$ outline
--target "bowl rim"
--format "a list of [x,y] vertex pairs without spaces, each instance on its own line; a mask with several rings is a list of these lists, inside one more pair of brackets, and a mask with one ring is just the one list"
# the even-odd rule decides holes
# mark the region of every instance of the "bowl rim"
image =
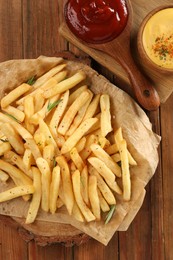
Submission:
[[173,68],[166,68],[158,65],[150,59],[144,48],[142,38],[144,29],[146,24],[152,16],[159,12],[160,11],[166,9],[173,8],[173,4],[166,4],[159,6],[150,11],[144,18],[141,23],[139,27],[139,30],[137,36],[137,44],[139,52],[140,54],[142,49],[143,54],[144,52],[145,54],[145,59],[146,59],[148,63],[150,63],[152,67],[158,70],[165,72],[173,72]]

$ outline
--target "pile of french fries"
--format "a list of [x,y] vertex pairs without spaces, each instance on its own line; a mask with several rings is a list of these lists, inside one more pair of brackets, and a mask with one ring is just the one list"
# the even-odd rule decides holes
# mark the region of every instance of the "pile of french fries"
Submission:
[[124,200],[128,201],[131,197],[130,165],[138,165],[128,150],[126,140],[124,139],[121,127],[115,131],[112,127],[111,121],[110,96],[104,93],[96,94],[92,93],[88,86],[84,85],[86,76],[85,71],[69,72],[64,61],[37,79],[31,79],[26,83],[22,84],[3,97],[1,101],[0,124],[0,182],[7,182],[10,177],[14,183],[14,187],[0,193],[0,202],[2,202],[21,197],[26,201],[31,201],[26,219],[26,223],[32,223],[36,218],[40,208],[45,211],[54,214],[60,207],[65,206],[69,214],[79,221],[83,222],[98,221],[102,219],[102,212],[109,212],[112,206],[116,205],[116,194],[122,196]]

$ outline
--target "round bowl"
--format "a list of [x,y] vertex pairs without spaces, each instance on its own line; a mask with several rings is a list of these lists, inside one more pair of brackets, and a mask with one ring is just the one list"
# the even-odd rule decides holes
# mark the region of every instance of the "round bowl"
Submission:
[[173,4],[171,5],[164,5],[154,9],[145,17],[140,26],[138,34],[137,41],[138,50],[142,63],[149,68],[159,71],[161,73],[173,73]]

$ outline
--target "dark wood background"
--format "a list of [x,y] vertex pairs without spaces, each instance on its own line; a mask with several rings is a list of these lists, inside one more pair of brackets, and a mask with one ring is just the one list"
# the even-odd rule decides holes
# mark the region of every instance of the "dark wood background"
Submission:
[[[146,260],[154,259],[159,260],[165,259],[169,260],[173,259],[173,193],[173,155],[172,151],[173,143],[173,95],[162,105],[158,111],[147,113],[153,125],[153,130],[162,135],[162,142],[159,149],[160,159],[160,163],[154,176],[147,187],[147,194],[143,205],[127,232],[117,232],[112,239],[107,247],[104,246],[92,239],[84,245],[67,248],[60,244],[43,247],[38,246],[35,242],[31,241],[27,243],[20,237],[17,230],[5,224],[0,223],[0,260],[33,260],[37,259],[52,260],[56,259],[61,260],[111,260],[115,259],[126,260],[131,260],[135,259]],[[58,35],[58,28],[62,19],[62,14],[59,9],[63,2],[59,0],[0,0],[0,62],[11,59],[31,58],[35,58],[42,54],[49,56],[56,56],[59,51],[65,50],[69,50],[83,57],[88,56],[63,39]],[[93,67],[112,81],[118,84],[113,75],[93,61]],[[141,1],[146,4],[150,1]]]

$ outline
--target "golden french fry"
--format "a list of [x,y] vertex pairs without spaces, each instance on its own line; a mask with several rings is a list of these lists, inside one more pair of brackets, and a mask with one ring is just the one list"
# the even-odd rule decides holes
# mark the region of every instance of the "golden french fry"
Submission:
[[27,215],[25,223],[28,224],[33,223],[35,220],[40,206],[41,196],[41,174],[37,167],[32,167],[33,180],[34,192],[32,198]]
[[59,72],[53,76],[53,80],[54,78],[56,81],[56,83],[58,83],[62,81],[67,77],[68,71],[66,70],[62,70],[64,71]]
[[105,94],[104,94],[102,95],[101,95],[100,99],[101,115],[101,132],[103,137],[104,137],[110,132],[114,129],[112,129],[111,121],[110,104],[110,99],[109,95]]
[[69,97],[69,101],[68,104],[69,106],[75,101],[78,96],[86,90],[88,89],[87,85],[83,85],[85,86],[78,87]]
[[9,179],[9,175],[4,172],[5,171],[0,170],[0,180],[1,182],[5,182]]
[[53,215],[54,214],[57,208],[57,200],[59,191],[60,181],[60,168],[61,167],[57,166],[53,168],[52,176],[52,180],[50,186],[50,203],[49,201],[50,207],[50,211]]
[[12,151],[9,151],[4,154],[4,158],[6,158],[15,165],[23,172],[31,178],[32,178],[32,173],[31,171],[26,169],[25,164],[24,164],[22,159],[19,155]]
[[107,181],[112,182],[116,181],[115,180],[115,174],[108,168],[104,162],[96,157],[91,157],[87,159],[90,164],[94,167],[105,180],[107,183]]
[[73,134],[73,133],[83,120],[84,117],[87,109],[91,101],[93,95],[94,94],[90,93],[90,97],[89,98],[85,103],[78,111],[78,112],[73,121],[71,125],[66,133],[67,136],[69,136]]
[[76,167],[74,163],[74,162],[71,161],[69,167],[70,167],[70,171],[71,175],[74,171],[76,171],[77,168]]
[[33,185],[21,185],[23,186],[18,186],[5,191],[0,193],[0,203],[6,201],[8,201],[15,198],[26,195],[32,194],[34,193],[34,189]]
[[37,93],[34,97],[34,112],[36,113],[41,110],[44,105],[45,101],[45,100],[42,93]]
[[123,196],[124,200],[129,201],[131,197],[131,184],[130,175],[129,166],[128,155],[127,144],[125,140],[124,139],[119,143],[120,155],[121,159],[122,175],[123,191]]
[[89,166],[89,172],[91,175],[95,175],[97,178],[97,184],[100,191],[105,199],[109,205],[114,205],[116,204],[116,200],[114,195],[110,189],[101,176],[93,167]]
[[[58,147],[61,148],[62,148],[62,147],[65,142],[65,137],[64,136],[59,134],[58,132],[56,137],[53,133],[52,135],[53,135]],[[52,134],[52,131],[51,132]]]
[[53,167],[55,155],[55,150],[53,145],[51,144],[47,145],[46,145],[43,150],[43,157],[48,163],[51,170]]
[[44,134],[45,133],[40,132],[36,133],[35,131],[34,138],[35,142],[38,147],[40,151],[41,153],[46,145],[46,138]]
[[6,152],[11,150],[11,146],[9,142],[7,141],[8,142],[0,143],[0,156],[1,156]]
[[101,210],[104,212],[106,212],[110,210],[110,208],[107,202],[100,191],[99,188],[97,190],[100,203]]
[[17,186],[22,185],[30,185],[32,184],[32,180],[24,173],[16,167],[7,162],[4,161],[0,159],[0,169],[4,171],[9,174],[9,175],[13,180],[14,182]]
[[50,201],[50,189],[51,177],[51,173],[50,168],[46,160],[40,157],[41,158],[37,158],[36,162],[37,166],[39,169],[41,173],[41,178],[42,192],[41,203],[41,207],[44,211],[48,212],[49,211]]
[[93,99],[93,100],[90,104],[87,110],[83,120],[87,119],[88,118],[93,118],[91,117],[95,116],[95,114],[97,110],[100,100],[100,94],[97,94]]
[[81,172],[80,181],[81,179],[81,194],[85,203],[88,205],[89,205],[89,201],[88,186],[88,175],[89,177],[87,165],[85,165],[85,166]]
[[80,172],[81,172],[85,165],[76,148],[75,146],[70,152],[70,156],[75,165]]
[[120,154],[118,153],[116,153],[112,155],[111,154],[111,158],[116,162],[120,162],[121,161]]
[[22,84],[13,90],[1,99],[1,107],[4,108],[11,104],[12,103],[21,96],[27,92],[32,88],[32,86],[25,83]]
[[74,199],[72,183],[71,178],[69,167],[64,157],[65,156],[60,156],[56,157],[56,159],[57,162],[60,167],[61,173],[62,183],[64,195],[64,202],[68,211],[71,216],[72,212],[72,211],[74,203]]
[[79,170],[76,170],[72,175],[72,177],[73,189],[76,202],[78,206],[86,220],[88,222],[92,221],[96,219],[92,212],[91,211],[84,202],[81,194],[80,187],[80,174]]
[[0,125],[0,129],[3,134],[4,132],[4,136],[5,134],[10,144],[18,154],[23,154],[24,152],[24,145],[22,139],[19,135],[14,129],[11,124],[7,123],[3,123],[5,124]]
[[50,89],[49,89],[45,91],[43,96],[46,98],[49,98],[57,94],[62,93],[68,90],[69,89],[73,88],[75,86],[86,78],[86,74],[82,71],[80,71],[78,72],[69,78],[66,79],[62,81],[55,86]]
[[13,127],[25,141],[26,139],[27,138],[32,138],[32,136],[23,126],[16,122],[11,118],[7,115],[4,114],[0,112],[0,122],[6,123],[10,123]]
[[95,156],[104,162],[109,169],[110,167],[110,169],[117,177],[121,177],[121,169],[118,164],[114,161],[113,160],[101,147],[100,145],[96,144],[92,144],[90,147]]
[[24,107],[25,119],[25,123],[24,121],[26,129],[32,134],[34,133],[35,128],[31,123],[30,125],[30,121],[29,121],[32,116],[33,116],[34,112],[34,98],[31,96],[27,96],[24,100]]
[[86,160],[89,156],[91,153],[92,152],[90,147],[91,145],[92,144],[97,142],[97,137],[94,135],[89,135],[88,137],[87,135],[86,143],[84,148],[81,152],[80,155],[83,160]]
[[79,222],[84,222],[85,220],[76,202],[74,202],[73,211],[72,209],[72,214],[76,220],[81,221]]
[[62,198],[58,197],[56,206],[57,208],[57,209],[62,207],[64,204],[64,202],[60,199]]
[[65,135],[77,113],[80,108],[86,103],[90,96],[90,93],[88,91],[84,91],[72,104],[68,109],[63,118],[57,130],[59,134]]
[[54,138],[56,139],[57,135],[57,130],[59,123],[62,118],[62,116],[63,116],[68,103],[69,97],[69,90],[67,90],[63,95],[61,98],[61,101],[55,111],[50,122],[50,126],[49,124],[50,130]]
[[99,136],[98,143],[101,147],[102,148],[105,150],[106,148],[110,146],[110,143],[108,139],[102,136]]
[[97,177],[93,175],[92,175],[90,176],[89,177],[89,182],[88,187],[89,199],[91,204],[91,208],[93,213],[96,218],[96,220],[100,220],[101,216],[100,208],[100,204],[97,190]]
[[[123,139],[122,129],[120,126],[118,129],[114,134],[115,141],[118,148],[119,148],[119,145],[120,143]],[[137,163],[132,156],[128,150],[128,156],[129,164],[134,165],[132,166],[136,166],[137,164]]]
[[35,162],[37,158],[41,157],[41,153],[38,147],[38,146],[33,138],[27,138],[26,141],[25,146],[28,150],[28,148],[30,149],[35,160]]
[[2,110],[16,118],[19,122],[23,122],[25,117],[25,114],[21,111],[13,106],[9,106],[11,105],[8,106],[3,109]]
[[75,147],[76,147],[76,148],[79,154],[84,148],[86,143],[86,137],[82,137],[78,142]]
[[97,124],[98,119],[96,118],[89,118],[91,119],[87,119],[81,123],[81,124],[75,131],[66,141],[62,147],[61,152],[63,154],[64,154],[70,151],[76,144],[85,134],[96,122]]
[[63,70],[66,66],[66,64],[58,64],[60,63],[64,60],[61,58],[59,58],[59,62],[58,62],[56,67],[53,68],[47,72],[42,76],[38,78],[34,84],[33,83],[34,88],[37,88],[41,86],[52,77],[56,75],[59,72]]
[[25,151],[23,157],[23,162],[25,166],[26,170],[30,171],[29,170],[31,169],[31,165],[34,164],[35,164],[35,162],[34,158],[30,149],[25,149]]

